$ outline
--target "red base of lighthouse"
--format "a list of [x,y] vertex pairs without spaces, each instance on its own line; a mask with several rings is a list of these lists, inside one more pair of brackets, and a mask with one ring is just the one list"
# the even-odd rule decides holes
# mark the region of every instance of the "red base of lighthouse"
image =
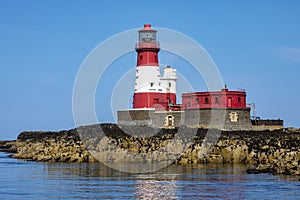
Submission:
[[174,93],[148,93],[144,92],[146,93],[135,93],[134,95],[133,108],[154,108],[157,110],[167,110],[169,106],[169,102],[172,104],[176,104],[176,94]]

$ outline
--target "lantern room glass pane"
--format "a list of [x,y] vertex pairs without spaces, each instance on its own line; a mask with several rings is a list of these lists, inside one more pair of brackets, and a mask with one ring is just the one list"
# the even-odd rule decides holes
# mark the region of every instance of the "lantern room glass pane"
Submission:
[[139,35],[139,43],[156,43],[156,32],[154,31],[142,31],[144,32],[140,32]]

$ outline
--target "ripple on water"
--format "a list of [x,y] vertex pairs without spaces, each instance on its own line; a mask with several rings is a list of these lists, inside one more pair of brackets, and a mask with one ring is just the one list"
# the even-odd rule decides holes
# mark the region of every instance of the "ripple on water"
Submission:
[[107,167],[99,163],[41,163],[18,160],[9,158],[7,154],[0,153],[0,193],[1,199],[111,199],[219,199],[258,199],[256,198],[271,199],[275,198],[282,199],[300,199],[299,177],[275,176],[268,174],[249,174],[245,173],[246,166],[218,165],[178,166],[172,165],[151,174],[130,174],[117,171]]

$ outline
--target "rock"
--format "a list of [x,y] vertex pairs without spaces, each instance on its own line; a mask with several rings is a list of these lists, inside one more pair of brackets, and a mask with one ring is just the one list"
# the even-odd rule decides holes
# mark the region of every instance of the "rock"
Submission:
[[121,158],[116,158],[114,162],[117,163],[126,163],[131,162],[130,158],[126,157],[119,157]]
[[186,158],[182,158],[179,160],[179,164],[188,164],[189,160]]
[[[12,157],[37,161],[58,162],[95,162],[99,160],[107,162],[145,162],[150,163],[155,161],[170,162],[174,162],[178,164],[201,163],[249,163],[257,166],[247,171],[255,173],[263,172],[285,174],[300,174],[299,170],[300,150],[300,131],[297,129],[285,129],[270,131],[223,131],[217,143],[212,143],[213,137],[205,138],[207,129],[198,128],[193,143],[188,143],[183,134],[179,138],[173,139],[179,129],[157,129],[150,127],[126,126],[127,132],[134,132],[134,136],[127,135],[121,128],[114,124],[101,124],[82,127],[66,131],[52,132],[33,131],[21,133],[16,141],[4,141],[0,142],[0,148],[4,149],[14,149],[15,154]],[[195,131],[195,129],[184,127],[185,134]],[[141,134],[150,137],[137,137]]]
[[207,159],[208,159],[208,162],[211,163],[224,163],[224,157],[222,155],[216,154],[210,154]]
[[266,150],[270,148],[268,145],[265,145],[261,147],[262,150]]

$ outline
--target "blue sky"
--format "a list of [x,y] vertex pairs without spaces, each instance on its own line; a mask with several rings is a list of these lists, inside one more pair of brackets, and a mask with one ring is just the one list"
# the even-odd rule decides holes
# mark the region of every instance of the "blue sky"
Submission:
[[[0,89],[1,93],[0,104],[0,139],[14,139],[22,130],[54,130],[74,128],[72,112],[72,90],[77,71],[84,59],[95,46],[109,37],[122,31],[143,26],[144,23],[150,23],[154,26],[167,28],[179,31],[191,37],[202,45],[210,55],[218,67],[225,82],[230,89],[246,88],[248,103],[256,102],[257,115],[266,118],[283,118],[286,126],[300,127],[300,122],[298,118],[300,109],[299,77],[300,67],[300,1],[144,1],[44,1],[26,1],[0,0]],[[113,63],[131,68],[135,67],[135,54],[133,53]],[[183,62],[167,63],[172,60],[162,54],[160,58],[160,63],[169,64],[175,67]],[[110,111],[101,111],[101,121],[112,121]]]

